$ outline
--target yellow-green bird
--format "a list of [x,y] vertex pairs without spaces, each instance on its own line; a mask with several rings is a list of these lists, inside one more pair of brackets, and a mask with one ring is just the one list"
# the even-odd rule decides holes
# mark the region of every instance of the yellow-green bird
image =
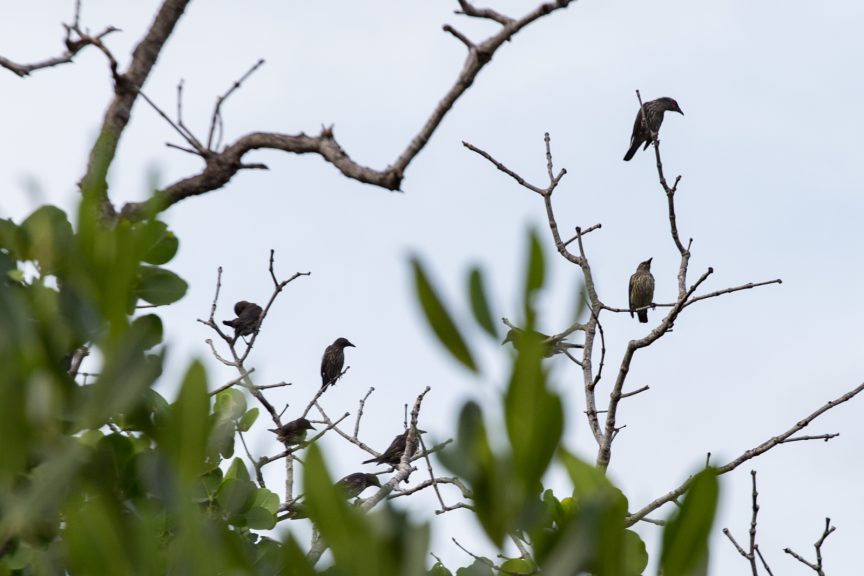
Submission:
[[631,319],[635,310],[636,312],[640,323],[648,323],[647,309],[637,310],[637,309],[652,305],[653,301],[655,283],[654,278],[650,271],[652,258],[649,259],[639,264],[635,273],[631,276],[629,284],[629,305]]

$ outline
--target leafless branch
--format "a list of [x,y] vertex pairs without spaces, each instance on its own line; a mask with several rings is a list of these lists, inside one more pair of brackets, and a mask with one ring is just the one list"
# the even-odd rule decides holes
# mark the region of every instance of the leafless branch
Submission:
[[359,433],[360,422],[364,411],[365,403],[368,398],[375,389],[374,387],[370,387],[366,394],[359,402],[359,406],[355,423],[354,431],[353,433],[354,437],[358,437]]
[[[213,151],[218,148],[221,142],[223,122],[221,112],[222,104],[237,90],[241,87],[243,82],[247,79],[259,68],[265,63],[265,59],[259,59],[246,73],[233,83],[231,87],[222,95],[217,98],[212,115],[210,129],[208,135],[206,150]],[[213,144],[214,135],[217,128],[217,123],[220,133],[215,148]]]
[[[335,139],[332,127],[325,128],[317,135],[256,132],[243,136],[217,153],[210,154],[205,160],[205,165],[201,173],[180,180],[157,192],[147,201],[126,203],[120,212],[121,219],[137,220],[161,211],[182,200],[221,188],[241,169],[243,156],[251,151],[264,148],[296,154],[318,154],[335,167],[346,177],[390,190],[399,190],[407,167],[425,146],[444,118],[501,46],[529,24],[550,13],[567,7],[573,0],[555,0],[543,3],[519,19],[502,17],[496,20],[502,23],[501,30],[479,43],[472,43],[463,36],[459,39],[469,48],[466,60],[454,83],[434,109],[429,117],[399,156],[386,168],[378,170],[357,163],[346,153]],[[122,103],[118,102],[110,108],[98,147],[103,154],[101,158],[109,163],[114,154],[119,136],[126,124],[119,122],[112,110]],[[153,38],[153,50],[157,55],[166,38],[155,33],[161,31],[170,32],[186,3],[179,0],[167,0],[159,14],[168,13],[174,20],[156,18],[163,25],[155,26],[144,41]],[[130,96],[123,90],[123,109],[127,112],[144,79],[130,70],[126,77],[134,88]],[[99,190],[106,188],[104,178],[96,174],[96,165],[93,161],[84,182],[88,185],[99,184]],[[464,13],[495,19],[492,11],[465,9],[470,3],[460,3]],[[106,193],[102,195],[106,205],[104,211],[111,217],[114,213]],[[133,65],[135,72],[145,69],[144,62],[137,66],[139,58],[134,58]],[[112,128],[110,137],[105,135],[108,127]],[[447,32],[456,32],[451,26]]]
[[[746,451],[733,460],[716,469],[717,474],[721,475],[732,471],[745,462],[754,458],[770,450],[806,427],[814,420],[824,413],[858,395],[864,388],[864,382],[855,388],[835,399],[828,402],[799,421],[793,426],[781,434],[772,437],[753,448]],[[655,510],[667,503],[674,500],[687,492],[692,481],[692,477],[686,480],[681,486],[654,500],[636,512],[629,514],[626,520],[626,525],[631,526]]]
[[[88,46],[94,46],[107,54],[113,62],[113,58],[102,43],[103,37],[120,30],[112,26],[107,27],[101,32],[95,35],[88,34],[80,27],[80,0],[76,5],[74,19],[71,24],[63,24],[66,34],[64,39],[65,51],[59,56],[28,64],[18,64],[7,58],[0,56],[0,67],[8,69],[19,77],[25,77],[35,71],[72,62],[75,56],[83,49]],[[116,60],[113,65],[116,67]]]
[[790,555],[813,570],[820,576],[825,576],[822,564],[823,562],[821,548],[828,536],[835,531],[836,527],[831,525],[830,518],[825,518],[825,528],[821,536],[814,545],[816,553],[816,562],[814,563],[809,562],[789,548],[784,548],[784,552]]
[[[758,576],[758,570],[756,561],[758,546],[756,543],[757,525],[757,518],[759,509],[757,485],[756,480],[756,471],[751,469],[752,493],[752,514],[749,535],[749,551],[744,551],[731,534],[728,528],[723,528],[722,532],[732,543],[738,551],[749,563],[751,568],[752,576]],[[768,566],[762,558],[763,565]]]

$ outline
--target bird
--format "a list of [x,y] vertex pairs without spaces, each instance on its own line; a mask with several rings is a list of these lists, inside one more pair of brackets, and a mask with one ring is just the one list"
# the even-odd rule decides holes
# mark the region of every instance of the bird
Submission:
[[[402,456],[406,449],[407,438],[410,428],[394,438],[390,445],[380,456],[363,461],[362,463],[365,464],[374,462],[378,464],[387,464],[395,468],[401,462]],[[414,445],[410,448],[410,454],[412,457],[419,444],[417,440],[417,435],[426,432],[417,428]]]
[[326,389],[327,386],[336,382],[341,375],[344,362],[344,348],[349,347],[356,347],[349,341],[344,336],[336,339],[333,343],[326,348],[322,357],[321,364],[322,389]]
[[533,339],[541,343],[544,358],[548,358],[559,353],[563,353],[572,348],[583,348],[584,345],[567,342],[562,338],[553,338],[541,332],[532,330],[528,331],[523,329],[514,327],[509,330],[501,344],[503,345],[509,342],[517,351],[521,352],[526,341]]
[[340,489],[344,491],[346,498],[350,500],[359,496],[363,491],[372,486],[377,487],[381,486],[380,482],[377,476],[373,474],[359,472],[353,473],[339,480],[335,485]]
[[623,159],[625,162],[631,160],[640,145],[644,144],[644,151],[652,141],[652,132],[655,133],[659,132],[666,111],[677,112],[684,115],[677,102],[673,99],[669,97],[663,97],[644,103],[644,107],[647,117],[647,129],[642,119],[642,108],[638,111],[634,124],[630,142],[630,146]]
[[259,305],[249,302],[240,300],[234,305],[234,311],[237,318],[230,320],[226,320],[221,323],[235,329],[234,341],[241,336],[251,335],[257,330],[263,311]]
[[[650,306],[653,302],[655,281],[650,269],[652,258],[647,259],[639,264],[635,273],[631,276],[629,284],[629,305],[631,319],[636,309]],[[640,323],[648,323],[647,309],[637,310],[638,319]]]
[[315,430],[310,421],[302,417],[284,424],[278,428],[268,430],[277,434],[278,440],[287,446],[297,445],[305,440],[308,430]]

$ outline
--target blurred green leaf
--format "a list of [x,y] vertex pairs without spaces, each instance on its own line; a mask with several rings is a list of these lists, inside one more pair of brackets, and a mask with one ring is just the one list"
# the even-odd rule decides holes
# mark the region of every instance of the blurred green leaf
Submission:
[[480,326],[493,338],[497,339],[498,335],[492,313],[491,314],[485,288],[485,284],[481,270],[475,267],[470,270],[469,277],[469,290],[471,309],[475,319]]
[[148,350],[162,343],[163,335],[163,327],[161,319],[156,314],[149,314],[138,317],[132,323],[134,329],[140,329],[144,336],[141,344],[142,350]]
[[168,228],[166,224],[160,221],[152,220],[144,223],[145,229],[142,234],[143,254],[142,260],[150,264],[157,265],[161,265],[170,261],[175,255],[178,249],[179,243],[178,239]]
[[494,576],[494,572],[490,566],[491,562],[488,558],[475,559],[475,560],[470,566],[457,569],[456,576]]
[[642,575],[648,563],[649,559],[645,543],[636,532],[629,530],[625,530],[623,547],[624,549],[624,571],[622,576],[638,576]]
[[535,323],[534,319],[533,304],[534,293],[541,289],[543,285],[545,276],[545,264],[542,246],[536,231],[532,229],[529,234],[529,251],[527,267],[525,274],[523,299],[525,308],[526,324],[526,329],[532,329]]
[[251,507],[255,497],[256,488],[254,484],[248,480],[233,478],[226,478],[219,487],[216,496],[221,508],[231,517],[238,516],[248,511]]
[[432,285],[418,258],[413,258],[411,261],[414,272],[416,292],[426,318],[439,340],[457,360],[473,372],[477,372],[477,366],[467,345],[451,316]]
[[247,411],[247,402],[244,393],[234,388],[229,388],[216,395],[215,410],[221,417],[235,420],[241,417]]
[[68,254],[73,244],[73,231],[65,212],[54,206],[47,205],[39,208],[21,223],[20,229],[26,236],[28,240],[25,258],[37,261],[43,274],[53,274],[59,272],[68,262]]
[[210,432],[209,399],[207,392],[206,377],[203,365],[195,360],[189,367],[180,390],[178,400],[172,405],[165,432],[160,442],[172,456],[175,465],[182,479],[187,482],[191,482],[204,472],[204,460],[208,437]]
[[259,415],[259,410],[257,407],[253,407],[246,412],[241,418],[239,424],[238,422],[238,427],[242,432],[246,432],[250,429],[257,419]]
[[527,575],[536,573],[537,569],[530,561],[520,558],[516,558],[514,559],[510,559],[502,563],[500,567],[501,572],[506,574]]
[[429,570],[427,573],[427,576],[452,576],[452,572],[449,570],[439,562],[436,562]]
[[719,491],[716,470],[708,467],[695,476],[677,514],[669,521],[664,529],[661,556],[661,564],[664,576],[690,576],[703,573],[708,551],[708,540],[715,515]]
[[225,478],[250,480],[250,476],[247,468],[244,462],[239,458],[234,458],[231,464],[225,474]]
[[174,303],[185,295],[189,285],[175,273],[163,268],[141,265],[138,282],[135,292],[135,296],[151,304],[159,306]]
[[520,351],[514,360],[512,375],[505,394],[505,413],[508,436],[512,447],[516,476],[526,490],[531,489],[543,476],[558,446],[563,430],[563,408],[559,397],[548,390],[546,373],[541,364],[543,353],[542,343],[536,339],[524,338]]

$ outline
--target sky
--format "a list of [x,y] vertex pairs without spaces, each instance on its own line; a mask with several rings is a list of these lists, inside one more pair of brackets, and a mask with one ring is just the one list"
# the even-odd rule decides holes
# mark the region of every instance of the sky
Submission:
[[[636,355],[626,389],[650,385],[649,391],[623,401],[609,475],[625,492],[634,511],[677,486],[711,454],[721,464],[786,429],[823,404],[862,382],[861,219],[864,209],[860,55],[864,52],[864,6],[859,1],[580,1],[529,26],[499,50],[408,169],[400,194],[348,180],[319,158],[264,151],[247,156],[271,169],[238,174],[224,189],[174,205],[164,217],[180,238],[180,251],[170,267],[191,283],[187,297],[162,313],[170,346],[168,371],[159,389],[171,399],[178,376],[195,357],[206,363],[213,388],[236,377],[211,357],[201,319],[209,314],[218,266],[224,268],[218,318],[229,318],[235,300],[266,301],[272,289],[266,262],[275,248],[277,273],[312,272],[289,286],[273,307],[250,359],[257,384],[293,383],[269,395],[276,404],[300,413],[317,388],[321,352],[340,335],[357,345],[346,353],[349,373],[322,401],[331,416],[354,411],[371,386],[360,437],[381,451],[402,428],[403,407],[430,385],[420,423],[436,440],[451,437],[460,406],[472,398],[493,414],[509,356],[468,322],[463,323],[481,361],[482,377],[475,379],[448,357],[424,323],[414,297],[408,258],[421,256],[453,309],[467,315],[466,273],[479,264],[486,274],[497,316],[517,317],[527,230],[539,230],[548,256],[550,286],[541,300],[541,329],[555,333],[571,322],[581,273],[555,254],[541,201],[462,146],[463,139],[484,149],[535,184],[546,186],[543,133],[550,132],[555,165],[569,171],[552,199],[562,232],[602,223],[584,242],[602,301],[624,308],[628,278],[639,262],[652,256],[658,303],[674,299],[678,262],[651,153],[622,162],[637,107],[636,88],[647,99],[672,95],[686,115],[668,115],[660,135],[667,176],[683,175],[676,200],[679,231],[693,242],[690,279],[713,267],[706,291],[782,277],[784,283],[728,295],[692,306],[676,322],[674,332]],[[464,61],[464,46],[440,29],[447,22],[479,41],[497,26],[453,14],[458,2],[219,2],[191,3],[143,90],[173,115],[178,81],[184,80],[184,121],[201,136],[206,132],[214,100],[261,57],[267,61],[224,106],[226,142],[256,130],[314,133],[331,123],[343,148],[356,161],[379,169],[393,162],[455,79]],[[810,559],[827,516],[837,528],[822,548],[827,573],[848,575],[857,571],[864,465],[858,457],[864,437],[864,399],[853,399],[817,420],[806,433],[841,433],[834,441],[782,445],[721,478],[721,504],[712,539],[711,574],[745,573],[748,566],[719,531],[724,527],[745,541],[750,519],[750,469],[757,469],[760,495],[758,544],[775,573],[794,575],[813,573],[781,551],[788,546]],[[25,80],[0,69],[0,216],[19,220],[45,201],[75,212],[76,186],[113,89],[104,56],[88,48],[69,65],[37,72]],[[166,184],[201,170],[201,161],[164,145],[181,142],[170,126],[139,100],[109,176],[114,204],[146,198],[151,181]],[[72,0],[1,1],[0,55],[18,62],[40,60],[62,51],[62,27],[74,11]],[[477,555],[491,552],[470,514],[461,510],[435,517],[430,493],[403,501],[414,517],[433,525],[432,551],[453,569],[472,560],[449,540],[452,535]],[[159,3],[84,0],[83,24],[94,32],[110,24],[122,29],[106,41],[123,68]],[[566,359],[554,359],[553,376],[569,415],[563,444],[591,462],[597,451],[585,421],[581,373]],[[606,316],[607,363],[597,399],[604,403],[628,340],[644,336],[659,321],[659,311],[643,326],[623,314]],[[363,452],[327,436],[323,443],[334,476],[357,472]],[[261,420],[249,442],[255,455],[272,454],[280,448]],[[513,0],[489,5],[515,18],[533,9],[535,1]],[[661,530],[643,523],[636,528],[656,558]],[[274,465],[266,478],[278,491],[283,473]],[[563,495],[567,481],[553,473],[547,483]]]

